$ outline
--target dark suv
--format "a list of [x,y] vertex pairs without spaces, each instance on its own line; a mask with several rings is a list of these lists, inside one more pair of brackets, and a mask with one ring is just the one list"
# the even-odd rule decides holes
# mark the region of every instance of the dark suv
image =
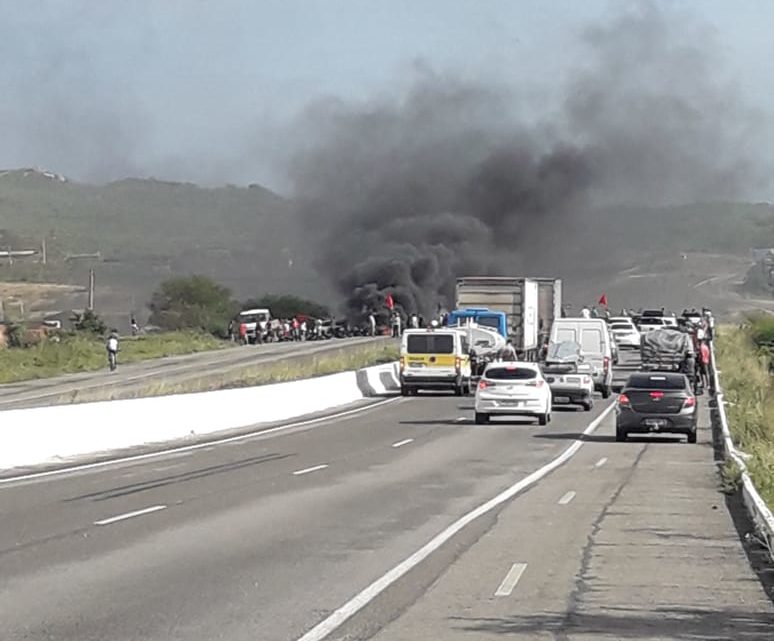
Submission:
[[686,435],[688,443],[696,443],[697,409],[697,402],[687,377],[682,373],[656,372],[652,373],[636,373],[631,375],[619,396],[616,408],[616,441],[624,441],[631,433],[674,433]]

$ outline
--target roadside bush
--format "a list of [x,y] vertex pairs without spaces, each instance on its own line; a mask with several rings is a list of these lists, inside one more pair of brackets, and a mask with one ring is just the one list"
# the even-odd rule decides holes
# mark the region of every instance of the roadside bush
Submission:
[[774,346],[774,316],[766,314],[758,314],[748,317],[749,335],[757,347],[765,346]]
[[768,322],[756,329],[755,323],[751,322],[744,328],[723,328],[717,334],[716,348],[722,386],[725,394],[727,415],[733,439],[740,449],[751,455],[748,467],[750,475],[759,491],[770,506],[774,505],[774,390],[769,372],[767,355],[755,345],[761,327],[766,328]]
[[100,316],[98,316],[92,309],[86,309],[83,313],[74,315],[74,327],[76,331],[85,332],[101,336],[107,332],[107,326]]
[[225,335],[229,319],[236,313],[238,306],[232,299],[230,290],[203,276],[191,276],[170,279],[162,283],[153,295],[149,306],[151,313],[149,324],[157,325],[166,330],[199,330],[219,336]]

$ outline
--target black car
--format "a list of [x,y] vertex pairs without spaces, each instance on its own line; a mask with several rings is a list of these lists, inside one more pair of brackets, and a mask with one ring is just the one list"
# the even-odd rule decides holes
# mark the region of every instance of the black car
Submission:
[[656,372],[652,373],[636,373],[631,375],[619,396],[616,409],[616,441],[624,441],[629,434],[666,433],[685,434],[689,443],[696,443],[697,409],[697,401],[687,377],[683,373]]

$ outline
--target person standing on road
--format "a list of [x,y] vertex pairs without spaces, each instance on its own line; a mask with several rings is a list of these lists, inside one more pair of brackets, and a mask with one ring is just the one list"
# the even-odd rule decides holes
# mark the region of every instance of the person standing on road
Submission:
[[401,318],[400,314],[395,310],[392,314],[392,320],[391,324],[392,328],[392,338],[399,338],[401,335]]
[[110,334],[106,342],[106,347],[110,371],[114,371],[117,366],[117,353],[119,350],[119,338],[116,329],[112,329]]
[[500,359],[504,361],[514,361],[518,360],[516,351],[511,339],[508,339],[506,344],[500,352]]
[[705,390],[709,388],[709,383],[711,359],[711,354],[708,340],[704,340],[700,342],[699,355],[699,363],[702,386]]
[[590,309],[586,306],[584,306],[581,310],[581,317],[586,319],[591,318],[591,313]]
[[374,313],[370,312],[368,316],[369,330],[369,335],[375,338],[376,334],[376,319]]

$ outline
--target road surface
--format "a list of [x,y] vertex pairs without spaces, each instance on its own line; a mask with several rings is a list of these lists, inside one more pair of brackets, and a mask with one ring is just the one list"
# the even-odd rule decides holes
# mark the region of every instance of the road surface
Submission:
[[75,396],[83,397],[91,392],[99,393],[107,389],[116,390],[116,395],[128,394],[158,382],[169,384],[179,383],[207,375],[223,374],[262,363],[274,362],[293,356],[316,354],[338,350],[346,346],[362,345],[379,341],[386,342],[390,339],[365,338],[335,339],[319,342],[291,342],[228,348],[221,350],[143,361],[119,366],[118,370],[111,373],[106,370],[65,375],[57,377],[0,385],[0,410],[65,403]]
[[393,400],[349,415],[232,443],[73,473],[0,485],[0,638],[4,640],[298,640],[364,589],[396,567],[463,516],[555,459],[597,418],[605,416],[572,459],[528,489],[476,519],[391,585],[335,630],[330,639],[420,639],[635,639],[772,640],[774,609],[746,557],[723,497],[718,493],[705,411],[699,446],[652,439],[616,444],[609,402],[599,400],[592,412],[558,411],[547,428],[520,420],[477,427],[472,420],[472,398],[431,395]]

